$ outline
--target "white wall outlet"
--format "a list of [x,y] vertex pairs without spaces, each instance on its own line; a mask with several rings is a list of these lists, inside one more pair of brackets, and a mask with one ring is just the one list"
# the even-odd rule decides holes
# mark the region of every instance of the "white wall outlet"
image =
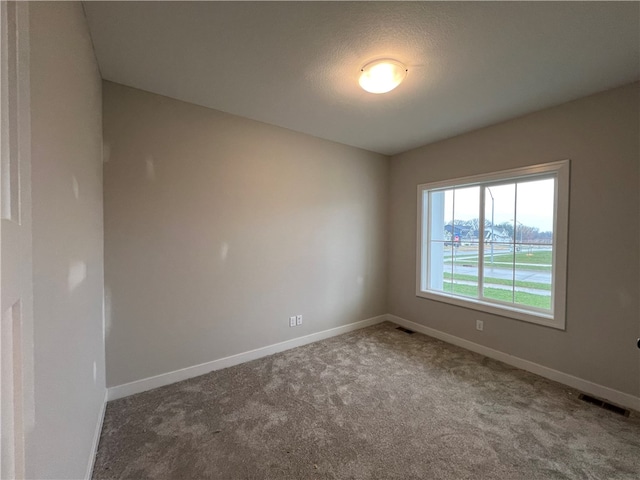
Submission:
[[476,329],[479,331],[483,331],[483,321],[481,320],[476,320]]
[[296,316],[290,316],[289,319],[289,326],[291,327],[295,327],[296,325]]
[[297,315],[296,318],[296,325],[302,325],[302,315]]

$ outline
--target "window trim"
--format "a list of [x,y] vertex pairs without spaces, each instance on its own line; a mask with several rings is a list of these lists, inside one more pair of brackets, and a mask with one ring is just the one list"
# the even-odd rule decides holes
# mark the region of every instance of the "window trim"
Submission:
[[[416,296],[462,307],[563,330],[566,330],[566,297],[570,176],[570,159],[500,171],[421,184],[417,186],[417,220],[416,265]],[[524,309],[494,301],[489,301],[452,295],[444,292],[435,292],[422,289],[423,281],[423,272],[427,272],[427,249],[423,247],[428,236],[428,218],[424,218],[423,214],[425,207],[429,218],[428,201],[424,199],[424,192],[439,189],[467,187],[488,183],[517,181],[529,177],[547,177],[555,176],[556,182],[554,200],[554,222],[552,282],[553,296],[552,313],[540,312],[528,308]],[[484,219],[484,190],[480,188],[480,219]],[[479,258],[479,280],[483,275],[482,264],[483,259]],[[480,221],[481,234],[484,234],[484,224]]]

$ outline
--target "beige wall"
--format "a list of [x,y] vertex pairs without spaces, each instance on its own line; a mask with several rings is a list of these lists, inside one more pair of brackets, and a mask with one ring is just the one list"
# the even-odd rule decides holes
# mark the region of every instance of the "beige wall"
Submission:
[[35,395],[35,428],[28,432],[27,471],[29,478],[81,478],[85,476],[92,451],[92,444],[105,394],[103,323],[103,238],[102,181],[101,81],[81,3],[30,3],[32,160]]
[[[109,155],[104,167],[105,209],[105,283],[107,303],[107,384],[114,386],[206,362],[386,313],[386,262],[388,167],[387,157],[127,87],[104,82],[104,142]],[[302,313],[304,325],[293,328],[288,327],[288,316]]]
[[[390,231],[388,304],[390,313],[441,331],[634,395],[640,395],[640,361],[635,343],[640,331],[638,295],[639,287],[639,202],[638,187],[640,150],[639,85],[633,84],[433,144],[393,157],[390,164]],[[423,183],[571,158],[570,214],[568,268],[567,331],[561,331],[419,298],[415,294],[416,256],[416,186]],[[484,319],[484,332],[475,331],[475,319]]]

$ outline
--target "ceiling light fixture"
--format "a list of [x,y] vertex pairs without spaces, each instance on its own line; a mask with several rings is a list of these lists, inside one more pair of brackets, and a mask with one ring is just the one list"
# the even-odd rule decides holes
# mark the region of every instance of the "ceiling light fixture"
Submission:
[[359,82],[360,85],[365,91],[376,94],[386,93],[396,88],[405,78],[407,74],[407,69],[403,64],[395,60],[389,59],[384,59],[371,62],[362,67]]

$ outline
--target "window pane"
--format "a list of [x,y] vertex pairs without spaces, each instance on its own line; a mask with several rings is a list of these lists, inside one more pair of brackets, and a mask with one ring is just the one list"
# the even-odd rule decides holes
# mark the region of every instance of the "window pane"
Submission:
[[[505,251],[494,251],[494,263],[488,266],[485,262],[483,297],[509,303],[513,303],[514,293],[513,269],[514,255],[512,249]],[[489,255],[485,254],[485,261],[489,261]]]
[[453,219],[447,223],[445,227],[449,235],[449,239],[454,247],[458,248],[464,244],[472,243],[478,239],[478,231],[480,195],[480,187],[474,185],[473,187],[459,188],[454,189],[454,206]]
[[515,237],[517,254],[516,259],[516,289],[515,300],[516,304],[523,305],[550,310],[552,303],[552,282],[554,202],[555,178],[540,180],[519,182],[517,186],[516,226]]
[[489,244],[494,243],[496,247],[500,245],[503,251],[508,248],[507,245],[513,243],[513,239],[515,220],[515,184],[507,184],[488,187],[485,188],[485,241]]
[[429,284],[428,289],[438,291],[446,291],[444,283],[446,277],[446,273],[450,271],[450,264],[448,264],[447,256],[444,245],[444,242],[430,242],[429,259],[429,273],[428,271]]
[[429,249],[427,273],[428,279],[427,290],[444,291],[444,275],[445,271],[451,272],[450,252],[447,254],[445,222],[449,218],[453,218],[453,189],[448,190],[434,191],[429,193],[429,214],[430,222],[428,226]]
[[480,187],[474,186],[462,188],[455,188],[453,192],[454,206],[453,219],[445,227],[448,234],[448,247],[451,251],[452,269],[449,279],[450,283],[450,292],[459,295],[478,298],[478,247],[479,221]]
[[430,193],[430,209],[431,211],[429,228],[430,238],[431,241],[443,241],[448,240],[447,233],[445,229],[445,224],[450,223],[453,218],[453,189],[447,190],[435,191]]
[[448,276],[449,283],[450,283],[448,292],[464,296],[478,298],[478,243],[462,243],[459,247],[450,246],[453,270]]
[[531,244],[518,244],[516,256],[516,283],[515,302],[516,304],[550,310],[552,302],[552,246]]
[[485,223],[484,280],[483,297],[513,303],[514,249],[513,239],[515,211],[515,183],[503,185],[485,187]]
[[544,244],[549,245],[553,244],[554,198],[555,178],[522,182],[517,183],[517,199],[516,216],[517,222],[515,236],[516,243]]

